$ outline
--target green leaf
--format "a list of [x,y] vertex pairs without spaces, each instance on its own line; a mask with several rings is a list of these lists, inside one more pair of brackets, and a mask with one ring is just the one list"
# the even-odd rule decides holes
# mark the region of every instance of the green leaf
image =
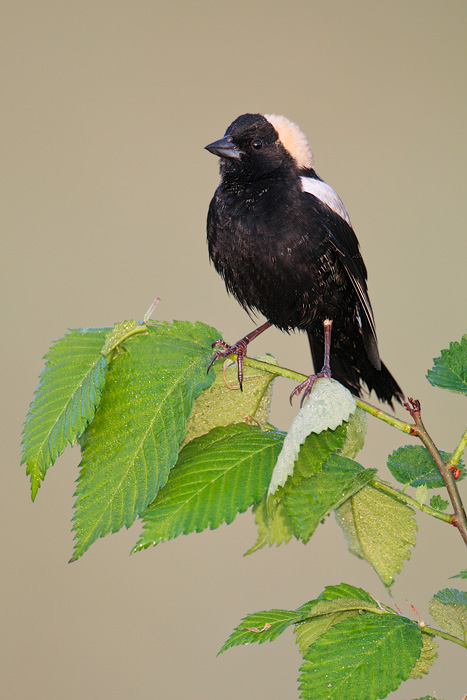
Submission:
[[462,337],[460,343],[452,342],[448,349],[442,350],[440,358],[435,358],[433,368],[427,372],[427,379],[432,385],[458,393],[467,394],[467,334]]
[[266,495],[254,509],[255,515],[255,521],[258,527],[258,537],[254,545],[248,549],[245,555],[252,554],[267,545],[270,547],[274,544],[278,546],[283,543],[289,542],[293,534],[291,521],[283,502],[279,502],[274,511],[269,512]]
[[345,501],[365,486],[374,476],[376,470],[364,468],[353,460],[334,455],[329,458],[326,465],[316,475],[302,481],[286,496],[285,505],[292,522],[293,534],[298,538],[302,539],[304,543],[308,542],[317,527],[322,520]]
[[242,645],[252,643],[261,643],[274,640],[291,625],[295,622],[300,619],[300,614],[292,610],[274,609],[255,613],[249,615],[244,618],[221,648],[219,654],[234,646]]
[[423,644],[420,656],[410,674],[410,678],[418,679],[422,678],[424,674],[428,674],[430,668],[438,656],[437,651],[438,645],[433,636],[422,631],[422,638]]
[[378,574],[386,586],[391,586],[394,580],[394,574],[400,572],[404,561],[410,558],[410,549],[415,543],[415,534],[417,527],[413,511],[409,506],[384,493],[378,491],[371,486],[366,486],[343,504],[336,512],[338,522],[342,529],[351,553],[368,561]]
[[432,617],[443,629],[467,642],[467,592],[463,592],[452,588],[450,589],[446,588],[435,594],[430,603],[429,610]]
[[[225,371],[225,378],[221,367],[216,367],[216,377],[211,386],[200,394],[195,401],[192,412],[187,424],[185,444],[219,426],[248,421],[254,421],[262,425],[268,424],[273,382],[276,377],[274,374],[244,365],[244,380],[243,391],[239,390],[237,379],[237,369],[236,364],[230,364]],[[266,361],[270,364],[277,365],[277,361],[270,355],[255,358]]]
[[257,642],[262,643],[266,641],[272,641],[276,638],[291,625],[311,617],[326,618],[342,612],[369,610],[379,607],[373,599],[367,600],[344,598],[325,600],[320,598],[311,601],[301,606],[296,610],[290,610],[276,609],[254,613],[245,617],[220,650],[219,654],[233,646]]
[[421,505],[423,505],[427,502],[428,498],[428,488],[427,484],[422,484],[416,488],[415,497],[416,501]]
[[319,434],[311,433],[305,440],[298,455],[293,476],[288,479],[285,487],[281,487],[270,497],[256,508],[256,520],[259,530],[258,540],[245,554],[250,554],[266,545],[279,544],[290,541],[293,531],[292,521],[289,516],[289,509],[286,496],[296,490],[300,492],[302,479],[319,473],[332,453],[341,451],[345,445],[349,423],[344,423],[333,430],[326,430]]
[[467,579],[467,570],[464,570],[459,573],[449,578],[456,578]]
[[364,445],[367,429],[367,417],[365,411],[359,408],[357,408],[355,412],[350,416],[348,421],[345,440],[343,445],[339,452],[341,456],[353,459],[363,447]]
[[[333,430],[329,429],[324,431],[319,434],[311,433],[305,440],[300,449],[295,465],[293,478],[288,480],[285,488],[284,493],[288,492],[292,488],[304,478],[314,476],[320,472],[328,460],[331,454],[338,452],[343,448],[346,438],[348,423],[344,423]],[[277,496],[282,497],[282,492],[279,488]]]
[[327,430],[318,435],[312,433],[306,439],[302,446],[297,460],[295,473],[287,482],[286,487],[282,487],[277,490],[273,497],[266,497],[255,509],[255,520],[258,526],[258,538],[256,542],[245,554],[250,554],[267,545],[279,545],[290,540],[293,533],[291,520],[288,514],[285,496],[295,488],[302,481],[303,476],[317,472],[321,469],[331,453],[341,448],[345,440],[347,424],[343,424],[334,430]]
[[445,511],[449,505],[449,502],[438,495],[434,495],[430,500],[430,506],[440,511]]
[[344,422],[348,421],[350,416],[355,412],[356,408],[355,400],[347,389],[337,382],[327,379],[320,379],[315,384],[309,398],[294,419],[288,432],[271,479],[268,493],[272,496],[279,487],[283,487],[289,477],[293,474],[295,464],[302,445],[311,433],[319,434],[328,430],[333,430]]
[[232,522],[236,515],[260,500],[266,491],[277,456],[281,448],[284,434],[279,431],[263,431],[256,426],[239,423],[229,426],[216,428],[189,443],[181,452],[177,463],[171,471],[167,482],[154,501],[142,515],[144,530],[134,551],[142,549],[193,531],[199,532],[207,528],[216,529],[220,524]]
[[81,470],[77,485],[74,524],[76,546],[73,560],[79,557],[98,538],[119,530],[123,526],[130,527],[136,517],[141,514],[167,480],[169,471],[177,460],[180,441],[184,439],[186,422],[196,396],[213,381],[213,375],[205,372],[211,356],[211,344],[219,336],[217,331],[200,323],[175,322],[149,326],[149,334],[137,334],[125,342],[126,353],[117,356],[111,364],[101,402],[92,423],[83,435]]
[[297,608],[296,612],[301,614],[301,620],[310,619],[323,616],[332,615],[338,612],[346,612],[350,610],[355,611],[371,611],[380,610],[379,605],[375,600],[365,601],[360,598],[334,598],[329,600],[320,597]]
[[[333,626],[352,616],[358,615],[365,611],[378,609],[378,603],[361,589],[354,589],[358,593],[358,598],[346,598],[333,596],[329,599],[325,599],[321,596],[326,595],[326,591],[317,599],[306,604],[296,610],[308,619],[296,624],[295,628],[296,640],[299,644],[300,651],[303,655],[309,647],[323,634]],[[344,588],[346,584],[334,587],[336,591]],[[350,595],[353,587],[347,586]],[[364,599],[359,593],[364,593]]]
[[301,698],[305,700],[334,700],[339,697],[348,700],[373,700],[384,697],[408,678],[420,655],[422,646],[421,631],[415,623],[401,616],[367,613],[363,615],[353,616],[331,627],[329,631],[319,637],[306,653],[304,663],[301,668],[300,682]]
[[[399,448],[392,453],[388,458],[387,465],[394,478],[401,483],[416,487],[425,484],[429,488],[439,488],[444,487],[444,482],[432,458],[426,448],[421,445],[408,445]],[[446,463],[451,455],[445,451],[440,451],[441,456]],[[462,463],[459,467],[461,473],[459,479],[465,478],[465,468]]]
[[346,583],[339,584],[326,586],[324,590],[317,599],[333,600],[337,598],[350,598],[361,601],[365,603],[374,604],[375,600],[371,595],[362,589]]
[[295,624],[294,631],[301,655],[304,655],[310,646],[315,643],[318,638],[327,632],[335,625],[351,617],[360,615],[359,610],[348,610],[306,620]]
[[148,332],[147,326],[140,322],[133,320],[127,320],[127,321],[115,323],[114,327],[107,333],[104,345],[101,351],[104,356],[108,356],[114,350],[122,343],[130,337],[138,333],[144,333]]
[[101,352],[107,329],[73,330],[62,338],[57,340],[45,356],[46,363],[24,424],[22,463],[27,462],[27,473],[31,479],[31,490],[33,501],[48,469],[63,452],[67,444],[74,444],[93,417],[100,400],[103,387],[105,382],[107,363]]
[[[383,609],[380,603],[364,590],[345,583],[340,584],[327,586],[317,599],[308,602],[297,608],[297,613],[301,613],[302,620],[320,615],[351,610],[364,610]],[[390,608],[386,608],[388,612],[393,612]]]

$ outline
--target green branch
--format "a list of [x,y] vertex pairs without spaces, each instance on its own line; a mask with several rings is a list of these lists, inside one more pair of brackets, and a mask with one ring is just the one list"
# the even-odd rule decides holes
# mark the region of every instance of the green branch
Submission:
[[[358,407],[373,416],[408,434],[411,434],[413,426],[378,408],[359,398],[354,396]],[[291,379],[299,383],[304,381],[307,377],[303,374],[277,365],[273,365],[266,362],[247,357],[244,357],[244,364],[276,375]],[[237,356],[232,355],[233,359]]]
[[447,464],[447,468],[452,470],[458,467],[461,458],[467,446],[467,428],[458,445],[452,455]]
[[[307,378],[306,375],[300,373],[268,362],[248,357],[244,357],[244,365],[271,373],[280,376],[291,379],[294,381],[301,382]],[[231,357],[235,360],[237,356],[234,353]]]
[[454,516],[453,514],[447,514],[435,509],[428,505],[419,503],[417,500],[387,484],[378,480],[374,480],[370,482],[373,487],[378,490],[394,497],[412,507],[419,509],[419,510],[447,523],[452,525]]
[[382,421],[387,423],[393,427],[409,435],[413,434],[413,426],[406,422],[398,419],[394,416],[380,409],[357,397],[354,397],[358,407]]
[[424,625],[419,625],[421,630],[431,635],[440,637],[446,640],[457,644],[467,649],[467,641],[459,638],[446,632]]

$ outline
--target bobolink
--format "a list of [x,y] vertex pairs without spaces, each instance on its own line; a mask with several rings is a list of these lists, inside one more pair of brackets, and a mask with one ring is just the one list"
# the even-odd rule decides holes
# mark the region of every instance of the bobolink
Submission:
[[318,375],[312,375],[292,392],[292,396],[304,391],[302,401],[310,391],[316,376],[332,376],[357,395],[361,394],[362,382],[382,400],[392,405],[392,399],[402,400],[403,394],[397,383],[380,359],[372,310],[367,289],[367,271],[347,212],[336,192],[315,173],[312,151],[306,137],[296,124],[280,115],[244,114],[233,121],[222,138],[206,146],[207,150],[220,157],[220,183],[210,204],[207,225],[209,255],[228,290],[246,310],[263,314],[268,321],[230,347],[221,339],[212,361],[237,353],[239,383],[243,381],[243,361],[248,343],[272,324],[284,331],[304,330],[308,335],[315,371],[322,366]]

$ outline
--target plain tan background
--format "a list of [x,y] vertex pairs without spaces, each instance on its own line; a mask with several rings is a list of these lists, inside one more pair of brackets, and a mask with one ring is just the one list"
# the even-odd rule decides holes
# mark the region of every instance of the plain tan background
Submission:
[[[366,260],[382,355],[406,392],[421,399],[427,425],[441,448],[452,450],[466,425],[466,400],[429,387],[423,376],[440,349],[465,332],[467,141],[466,5],[465,0],[337,3],[314,0],[213,2],[34,1],[2,0],[0,25],[2,61],[2,335],[3,407],[2,516],[3,697],[10,700],[243,699],[298,698],[296,681],[300,660],[291,632],[272,644],[236,649],[216,658],[219,647],[245,613],[272,607],[295,607],[320,593],[324,585],[343,581],[362,586],[387,603],[384,588],[368,565],[350,555],[332,516],[305,547],[297,543],[241,557],[255,539],[254,519],[247,513],[228,527],[187,537],[129,557],[139,526],[98,541],[78,564],[66,564],[72,550],[70,519],[79,452],[70,448],[51,470],[33,505],[20,458],[20,429],[49,345],[70,327],[98,326],[142,316],[155,296],[163,297],[156,315],[165,319],[200,319],[217,327],[233,342],[253,327],[245,314],[228,295],[206,256],[205,225],[207,206],[218,181],[217,160],[202,147],[222,135],[231,120],[246,111],[283,113],[300,124],[312,141],[318,173],[337,189],[349,211]],[[418,544],[393,587],[394,600],[409,615],[408,599],[429,622],[428,599],[440,588],[464,583],[447,577],[466,567],[465,549],[457,532],[426,518],[419,518]],[[441,642],[439,660],[427,678],[406,684],[391,698],[414,698],[433,691],[446,700],[467,694],[464,650]],[[307,371],[311,368],[306,339],[272,330],[256,341],[253,352],[272,351],[283,365]],[[360,460],[367,466],[384,468],[386,454],[408,439],[370,420],[368,442]],[[274,422],[286,429],[294,413],[286,401],[292,385],[284,379],[275,389]]]

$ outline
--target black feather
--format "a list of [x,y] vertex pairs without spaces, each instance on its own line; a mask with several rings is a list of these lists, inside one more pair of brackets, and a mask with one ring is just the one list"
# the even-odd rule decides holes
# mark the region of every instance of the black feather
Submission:
[[[293,151],[285,147],[272,123],[261,115],[241,115],[226,131],[229,149],[236,148],[235,154],[220,159],[221,181],[210,204],[207,225],[209,255],[229,291],[246,310],[259,311],[274,325],[285,331],[300,329],[308,334],[315,372],[323,362],[323,320],[332,319],[331,365],[332,376],[360,396],[362,382],[383,401],[402,400],[402,391],[379,357],[374,320],[367,288],[367,271],[360,252],[358,241],[349,221],[319,195],[319,188],[324,186],[341,205],[335,193],[320,180],[311,166],[300,167]],[[303,176],[311,178],[311,190],[316,184],[318,195],[303,190]],[[211,150],[221,156],[222,151],[216,150],[216,141]]]

